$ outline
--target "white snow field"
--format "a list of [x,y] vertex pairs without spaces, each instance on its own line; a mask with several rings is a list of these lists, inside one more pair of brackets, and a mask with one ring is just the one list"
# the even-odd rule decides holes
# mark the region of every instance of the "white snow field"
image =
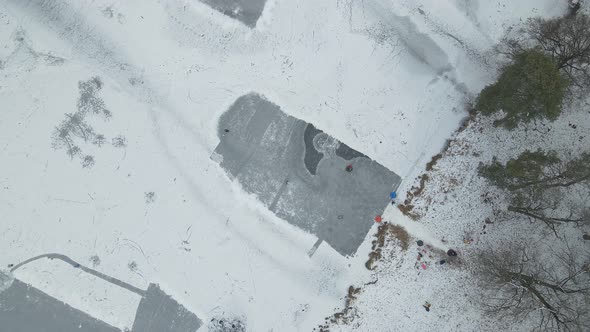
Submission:
[[[567,3],[560,0],[373,0],[308,0],[300,1],[268,0],[255,28],[251,28],[195,0],[0,0],[0,268],[40,254],[58,252],[91,266],[92,255],[101,258],[94,268],[145,290],[153,281],[206,323],[213,317],[241,316],[249,331],[310,331],[342,305],[347,286],[371,281],[364,265],[374,230],[353,257],[343,257],[324,243],[311,258],[306,254],[317,238],[274,216],[252,195],[246,194],[210,156],[218,143],[217,119],[237,98],[250,92],[259,92],[290,115],[313,124],[410,181],[439,150],[466,114],[466,103],[496,76],[493,47],[508,28],[534,15],[561,15]],[[121,330],[132,325],[139,298],[134,294],[118,293],[106,284],[55,261],[36,261],[15,272],[15,277]],[[55,128],[77,110],[81,82],[95,85],[95,95],[113,115],[107,119],[90,113],[85,120],[107,138],[103,147],[77,139],[82,154],[94,157],[94,164],[83,168],[79,157],[69,158],[64,148],[54,148]],[[458,328],[464,331],[479,330],[477,311]],[[126,146],[113,147],[110,139],[124,135]],[[448,301],[467,303],[460,293]],[[396,331],[394,321],[391,326],[377,325],[386,330]],[[396,316],[396,320],[415,320],[411,316]],[[440,330],[450,330],[441,319]],[[420,327],[402,322],[399,326]]]

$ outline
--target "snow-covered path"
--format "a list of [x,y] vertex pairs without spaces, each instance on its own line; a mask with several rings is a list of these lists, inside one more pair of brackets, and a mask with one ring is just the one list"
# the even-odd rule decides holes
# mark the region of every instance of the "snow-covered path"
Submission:
[[383,216],[383,219],[391,224],[403,227],[411,237],[421,240],[425,243],[437,249],[439,249],[445,252],[452,248],[445,244],[426,227],[422,224],[411,219],[405,215],[396,207],[386,208],[386,211]]

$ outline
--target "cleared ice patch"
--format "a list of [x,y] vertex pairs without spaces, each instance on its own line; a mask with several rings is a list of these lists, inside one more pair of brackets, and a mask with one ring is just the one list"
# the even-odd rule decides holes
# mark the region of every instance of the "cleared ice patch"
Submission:
[[91,313],[93,317],[113,326],[123,329],[132,327],[141,296],[86,273],[64,262],[58,260],[42,259],[20,267],[14,274],[20,280],[35,287],[53,297],[81,311]]
[[389,193],[397,188],[400,181],[399,176],[363,154],[354,150],[308,123],[287,115],[276,105],[254,93],[239,98],[221,118],[218,132],[221,141],[210,158],[219,159],[218,154],[223,156],[221,165],[232,179],[236,178],[246,191],[252,193],[279,217],[325,241],[343,256],[353,255],[365,238],[374,221],[374,217],[381,214],[389,201]]
[[222,13],[230,17],[240,21],[250,28],[254,28],[259,18],[262,14],[266,0],[199,0]]

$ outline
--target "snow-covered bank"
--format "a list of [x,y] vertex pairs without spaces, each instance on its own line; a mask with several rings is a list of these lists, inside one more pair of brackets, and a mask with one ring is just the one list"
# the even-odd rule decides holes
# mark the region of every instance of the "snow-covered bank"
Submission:
[[[364,286],[354,305],[355,319],[349,325],[332,325],[330,330],[343,331],[415,331],[424,329],[442,331],[494,331],[503,329],[513,331],[530,331],[538,322],[525,320],[516,323],[508,319],[498,320],[483,311],[481,291],[471,271],[478,263],[474,255],[476,251],[515,241],[533,242],[548,232],[550,236],[543,241],[558,240],[551,236],[551,231],[522,217],[514,216],[507,222],[501,212],[508,204],[499,190],[491,186],[476,173],[479,162],[489,162],[494,155],[506,159],[527,149],[534,150],[540,147],[557,150],[564,155],[578,151],[585,151],[590,144],[590,124],[587,110],[569,110],[552,125],[550,133],[537,131],[521,132],[511,132],[496,129],[491,125],[492,119],[478,118],[463,131],[455,136],[448,149],[437,162],[432,171],[426,172],[429,179],[422,193],[412,200],[413,211],[422,217],[417,221],[411,221],[395,207],[389,208],[384,215],[386,220],[406,227],[412,239],[407,251],[400,250],[400,244],[393,237],[383,250],[383,254],[371,279],[378,282]],[[459,252],[460,260],[440,265],[440,259],[448,259],[444,253],[434,250],[452,248]],[[570,234],[576,239],[581,240],[579,229],[563,224],[562,231]],[[416,240],[424,240],[426,247],[426,252],[416,244]],[[427,302],[432,304],[429,313],[421,306]],[[405,189],[410,190],[410,186],[417,184],[408,182]],[[442,249],[440,241],[444,241]]]

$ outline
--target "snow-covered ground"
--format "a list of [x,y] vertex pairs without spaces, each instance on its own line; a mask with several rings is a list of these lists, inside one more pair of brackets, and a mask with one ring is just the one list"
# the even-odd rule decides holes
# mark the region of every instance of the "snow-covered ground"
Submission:
[[[412,200],[413,212],[421,216],[419,221],[412,220],[395,207],[388,208],[383,216],[385,221],[405,227],[411,237],[408,250],[401,250],[400,243],[392,237],[385,247],[382,259],[378,262],[370,280],[378,282],[369,285],[357,284],[362,290],[351,311],[352,322],[347,325],[333,325],[331,331],[416,331],[420,330],[453,331],[532,331],[538,324],[533,314],[530,319],[516,322],[507,318],[499,319],[484,312],[482,293],[474,273],[478,251],[497,248],[512,242],[532,243],[542,241],[548,244],[559,241],[549,229],[524,217],[504,214],[508,203],[504,194],[476,173],[479,162],[489,162],[494,155],[504,162],[526,150],[544,149],[558,151],[561,158],[586,150],[590,143],[590,115],[586,108],[571,107],[556,121],[537,131],[509,131],[493,128],[492,119],[478,117],[463,131],[454,135],[448,149],[430,171],[425,171],[429,179],[422,193]],[[587,244],[583,243],[581,229],[567,224],[559,226],[559,234],[568,234],[569,244],[582,254]],[[449,247],[459,251],[460,260],[440,265],[440,259],[447,259],[445,252]],[[410,186],[419,186],[419,181],[408,180],[400,192],[402,201],[407,190],[415,191]],[[429,313],[422,307],[427,301],[431,306]],[[417,245],[418,239],[425,242],[424,248]],[[580,195],[587,202],[589,192]]]
[[[492,48],[507,28],[531,16],[561,14],[566,2],[557,0],[487,1],[448,0],[390,1],[317,0],[313,1],[269,0],[255,30],[248,28],[197,1],[130,0],[126,1],[0,0],[0,230],[0,266],[17,263],[37,254],[58,252],[90,265],[92,255],[101,258],[97,269],[145,289],[149,282],[159,282],[163,289],[205,321],[219,315],[243,316],[250,331],[310,331],[341,304],[347,286],[371,280],[364,266],[371,239],[370,235],[355,257],[345,258],[323,244],[311,259],[306,254],[316,239],[273,215],[229,178],[209,157],[218,142],[217,119],[241,94],[258,91],[291,115],[311,123],[401,175],[407,187],[465,117],[465,104],[494,78],[497,66]],[[112,325],[129,328],[137,303],[134,294],[113,296],[103,283],[51,261],[34,263],[16,271],[16,277]],[[113,114],[108,121],[90,114],[86,120],[109,139],[103,147],[79,142],[84,154],[94,156],[95,164],[87,169],[52,145],[52,134],[68,113],[74,113],[80,93],[79,82],[86,82],[99,76],[103,88],[95,94]],[[403,314],[400,308],[417,288],[405,286],[414,278],[413,269],[395,271],[401,297],[386,299],[392,304],[380,319],[400,325],[367,325],[360,330],[412,330],[422,323],[423,308]],[[445,330],[477,330],[485,324],[473,319],[461,319],[462,326],[441,318],[427,323]],[[449,284],[440,287],[440,295],[460,285],[463,277],[444,271]],[[466,311],[465,299],[455,296],[448,307]],[[428,229],[424,231],[448,238],[455,228]],[[126,147],[112,147],[109,140],[121,134],[126,138]],[[429,280],[442,279],[442,272],[427,273]],[[419,292],[433,292],[437,289],[422,287]],[[384,215],[394,218],[391,208]]]

